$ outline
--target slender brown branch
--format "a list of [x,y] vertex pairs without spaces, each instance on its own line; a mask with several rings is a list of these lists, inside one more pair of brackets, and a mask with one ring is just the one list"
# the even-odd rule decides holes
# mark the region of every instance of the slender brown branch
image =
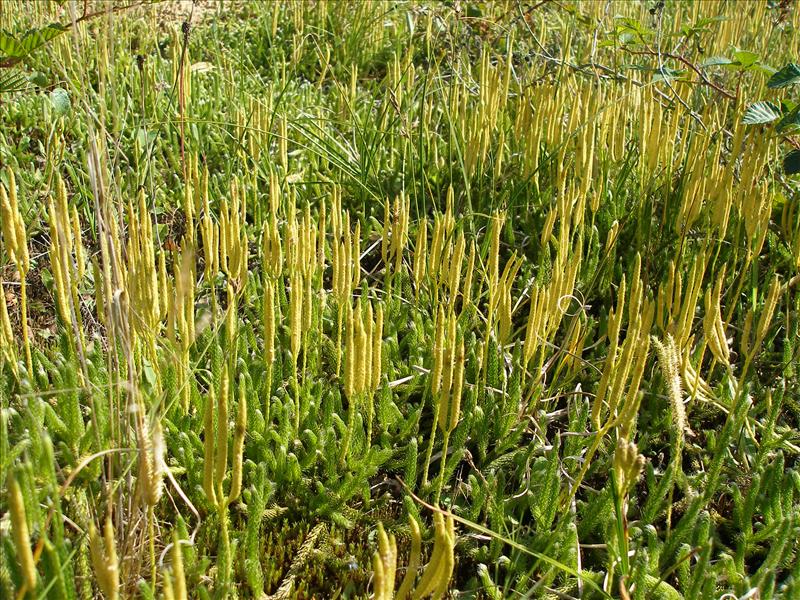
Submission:
[[[80,17],[76,19],[74,23],[77,24],[109,13],[113,14],[134,8],[144,5],[144,0],[139,0],[141,1],[132,4],[112,7],[90,13],[85,13]],[[64,27],[68,27],[72,24],[69,24]]]
[[[666,52],[661,52],[660,56],[666,58],[676,60],[696,73],[699,77],[701,83],[713,89],[725,97],[732,100],[736,100],[736,95],[723,88],[709,79],[702,70],[702,69],[683,56]],[[660,55],[656,51],[648,49],[639,51],[630,49],[623,46],[621,49],[629,54],[637,56],[647,56],[656,57]]]

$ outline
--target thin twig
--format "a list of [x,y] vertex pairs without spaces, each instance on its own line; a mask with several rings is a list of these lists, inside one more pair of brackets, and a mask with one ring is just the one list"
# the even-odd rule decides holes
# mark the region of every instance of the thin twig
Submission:
[[[660,52],[661,57],[675,60],[686,66],[696,73],[700,78],[700,82],[716,91],[726,98],[733,100],[737,99],[735,95],[712,81],[703,73],[702,69],[683,56],[678,54],[664,52]],[[636,51],[622,45],[621,49],[629,54],[636,56],[645,56],[658,57],[659,53],[651,49]]]

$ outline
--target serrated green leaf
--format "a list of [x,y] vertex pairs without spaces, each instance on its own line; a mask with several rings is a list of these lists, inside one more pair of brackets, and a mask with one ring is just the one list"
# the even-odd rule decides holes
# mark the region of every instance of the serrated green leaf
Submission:
[[618,22],[615,29],[619,41],[624,44],[635,42],[642,42],[646,39],[652,37],[655,33],[653,30],[648,28],[635,19],[624,17],[617,17]]
[[0,59],[11,58],[19,58],[25,55],[24,49],[18,41],[12,36],[4,32],[0,32]]
[[776,132],[787,132],[787,130],[792,130],[800,128],[800,106],[797,106],[782,117],[776,126]]
[[729,65],[733,63],[732,59],[722,56],[715,56],[709,58],[702,62],[700,66],[705,67],[716,66]]
[[27,32],[21,41],[20,44],[26,55],[31,53],[34,50],[44,45],[68,29],[60,24],[53,23],[45,27]]
[[749,51],[736,51],[732,54],[737,65],[745,69],[750,67],[758,63],[759,59],[759,55]]
[[794,149],[784,156],[783,165],[784,170],[787,175],[794,175],[800,173],[800,149]]
[[15,69],[0,71],[0,93],[18,91],[24,89],[25,85],[25,78],[23,73]]
[[653,78],[653,82],[668,81],[672,81],[683,76],[686,72],[685,70],[671,69],[666,67],[662,67],[661,69],[655,71]]
[[775,68],[762,62],[759,62],[753,66],[753,69],[761,72],[770,76],[771,76],[776,72]]
[[54,23],[41,28],[29,30],[20,40],[6,32],[0,32],[0,62],[6,62],[5,66],[9,66],[28,56],[31,52],[41,47],[68,29],[58,23]]
[[618,20],[622,29],[627,29],[636,33],[642,36],[647,35],[653,34],[655,32],[653,30],[645,26],[637,20],[632,18],[624,17],[618,17]]
[[767,82],[767,87],[771,89],[778,89],[795,84],[800,83],[800,65],[789,63],[774,74]]
[[742,122],[747,125],[763,124],[772,122],[781,117],[781,113],[779,107],[774,103],[767,101],[759,101],[748,106],[744,113]]

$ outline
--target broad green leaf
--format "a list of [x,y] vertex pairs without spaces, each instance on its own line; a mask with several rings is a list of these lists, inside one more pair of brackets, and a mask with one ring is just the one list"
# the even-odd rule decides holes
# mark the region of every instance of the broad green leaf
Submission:
[[653,78],[653,82],[668,81],[672,81],[683,76],[686,72],[686,70],[671,69],[667,67],[662,67],[660,70],[656,68]]
[[480,7],[475,4],[471,3],[467,5],[467,16],[471,18],[479,18],[483,16]]
[[793,63],[789,63],[774,74],[767,82],[767,87],[773,89],[778,89],[795,84],[800,83],[800,65]]
[[800,106],[797,106],[782,117],[776,126],[776,132],[783,132],[792,131],[800,127]]
[[20,58],[25,55],[24,47],[11,35],[4,32],[0,32],[0,59],[11,58]]
[[20,43],[26,55],[31,53],[34,50],[44,45],[68,29],[60,24],[53,23],[43,28],[27,32]]
[[733,55],[735,62],[741,67],[745,69],[750,67],[758,63],[759,59],[759,55],[749,51],[735,51]]
[[143,369],[143,374],[145,379],[151,387],[155,388],[156,382],[157,377],[155,371],[150,363],[145,362]]
[[23,73],[16,69],[11,69],[7,70],[0,70],[0,93],[18,91],[25,88],[25,78]]
[[761,72],[767,75],[772,76],[776,72],[775,68],[762,62],[758,62],[751,68]]
[[720,22],[728,20],[728,18],[720,15],[713,17],[706,17],[698,19],[696,22],[690,25],[685,25],[681,28],[680,35],[687,37],[692,35],[696,35],[712,31],[712,29],[708,26],[714,23]]
[[154,142],[157,137],[157,132],[152,131],[148,132],[147,130],[141,128],[137,130],[136,138],[140,148],[144,149]]
[[202,62],[198,62],[191,65],[190,69],[192,73],[197,73],[201,74],[213,71],[215,67],[212,63],[203,61]]
[[0,61],[6,59],[22,59],[29,55],[32,51],[44,45],[68,29],[58,23],[54,23],[42,28],[29,30],[20,40],[6,32],[0,32]]
[[618,17],[619,27],[624,30],[626,29],[634,32],[642,36],[653,34],[653,30],[645,26],[635,19],[626,17]]
[[641,42],[648,38],[652,37],[655,33],[653,30],[646,27],[637,20],[625,17],[617,17],[618,22],[616,28],[616,32],[619,40],[624,44],[637,41]]
[[794,175],[800,173],[800,149],[794,149],[784,156],[783,165],[784,170],[787,175]]
[[731,65],[734,61],[724,56],[715,56],[707,59],[702,62],[699,66],[705,67],[716,66]]
[[63,116],[69,113],[71,106],[69,94],[64,88],[59,87],[52,90],[49,97],[53,111],[56,116]]
[[781,112],[777,105],[771,102],[765,101],[760,101],[750,105],[745,111],[743,116],[742,123],[749,125],[762,124],[769,123],[781,117]]
[[17,39],[12,35],[6,32],[0,32],[0,67],[10,67],[27,57],[32,51],[44,45],[68,29],[56,22],[45,27],[28,31],[21,39]]
[[48,79],[46,75],[39,71],[37,71],[28,76],[28,81],[35,85],[39,87],[46,87],[48,84]]

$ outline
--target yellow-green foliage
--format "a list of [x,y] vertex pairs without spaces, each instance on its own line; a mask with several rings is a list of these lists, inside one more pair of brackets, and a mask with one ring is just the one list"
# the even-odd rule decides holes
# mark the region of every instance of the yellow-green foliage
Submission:
[[[800,11],[783,2],[376,2],[207,3],[139,5],[12,1],[0,14],[0,478],[10,540],[0,547],[0,596],[220,598],[357,597],[416,599],[460,594],[491,597],[646,597],[798,596],[798,379],[800,188],[796,174]],[[100,533],[93,515],[108,515]]]

